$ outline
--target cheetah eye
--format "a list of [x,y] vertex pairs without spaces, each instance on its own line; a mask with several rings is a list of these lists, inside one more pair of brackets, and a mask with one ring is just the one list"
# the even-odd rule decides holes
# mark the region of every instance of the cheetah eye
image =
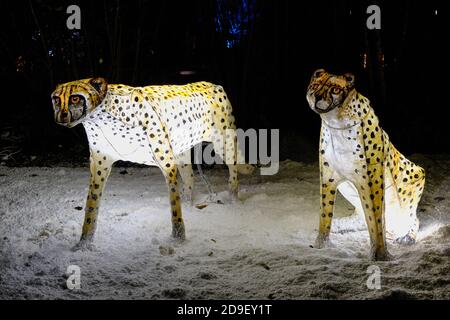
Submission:
[[332,89],[332,94],[338,94],[343,90],[341,88],[335,87],[333,88]]
[[81,98],[81,97],[77,95],[74,95],[70,97],[70,103],[73,104],[78,104],[80,102]]
[[53,97],[53,103],[55,106],[59,106],[61,102],[60,98],[58,97]]

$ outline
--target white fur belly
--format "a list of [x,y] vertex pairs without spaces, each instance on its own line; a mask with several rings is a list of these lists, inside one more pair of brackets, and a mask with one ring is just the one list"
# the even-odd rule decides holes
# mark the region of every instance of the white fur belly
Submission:
[[171,146],[175,155],[181,154],[204,140],[204,134],[210,126],[211,121],[210,116],[211,115],[206,112],[210,105],[208,100],[201,96],[194,97],[178,97],[168,100],[165,106],[160,108],[161,117],[168,131]]
[[362,152],[357,152],[361,147],[359,144],[359,139],[357,138],[356,129],[333,129],[324,127],[323,135],[324,141],[322,145],[324,152],[323,156],[326,162],[328,162],[331,168],[336,171],[339,176],[342,180],[359,181],[361,169],[365,163],[365,159],[360,158],[359,156]]
[[199,119],[188,123],[175,128],[170,135],[170,140],[173,151],[176,156],[190,149],[199,143],[204,142],[204,137],[203,132],[207,130],[208,126],[203,120]]
[[83,122],[89,142],[90,148],[93,152],[109,155],[115,161],[120,160],[149,165],[155,165],[156,163],[153,158],[153,154],[149,144],[149,140],[146,134],[142,128],[129,126],[116,119],[108,113],[97,112]]

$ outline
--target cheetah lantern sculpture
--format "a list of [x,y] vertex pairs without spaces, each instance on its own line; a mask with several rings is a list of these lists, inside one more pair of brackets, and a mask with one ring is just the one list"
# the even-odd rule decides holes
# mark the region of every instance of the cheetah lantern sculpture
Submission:
[[364,215],[369,231],[371,247],[371,257],[376,260],[387,260],[390,256],[386,244],[386,234],[393,237],[397,243],[410,244],[415,242],[419,226],[416,210],[424,189],[425,179],[425,170],[405,158],[391,143],[387,134],[382,129],[368,99],[356,91],[354,85],[354,76],[350,74],[336,76],[321,69],[314,72],[307,90],[307,100],[312,110],[319,114],[322,120],[319,154],[321,201],[319,233],[316,242],[316,247],[323,248],[329,240],[337,189],[355,208],[355,214]]
[[[192,199],[193,182],[193,171],[190,162],[190,149],[197,144],[205,141],[212,142],[216,151],[217,137],[232,134],[236,128],[231,105],[222,87],[211,83],[201,82],[179,86],[175,85],[136,87],[117,84],[108,84],[104,78],[92,78],[67,83],[59,85],[51,96],[53,104],[55,121],[59,124],[68,127],[73,127],[80,123],[84,126],[88,137],[90,152],[90,170],[91,174],[81,238],[75,249],[90,248],[96,228],[102,193],[114,162],[120,160],[160,167],[169,189],[172,226],[172,235],[179,239],[185,239],[185,230],[182,216],[177,172],[179,172],[183,182],[183,194],[185,198]],[[237,163],[237,141],[232,136],[233,143],[226,143],[231,139],[222,139],[221,154],[227,159],[226,163],[229,169],[229,188],[232,199],[237,199],[238,191],[238,171],[242,173],[251,173],[253,166]]]

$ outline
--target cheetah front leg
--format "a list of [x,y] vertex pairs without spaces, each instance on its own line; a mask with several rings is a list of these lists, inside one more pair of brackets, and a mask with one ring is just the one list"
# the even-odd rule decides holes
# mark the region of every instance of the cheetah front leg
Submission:
[[182,199],[191,205],[193,204],[193,195],[194,177],[194,173],[191,164],[181,164],[179,167],[180,176],[181,176],[183,182],[181,195]]
[[90,163],[90,181],[85,210],[85,216],[82,230],[82,234],[79,243],[74,248],[74,250],[85,249],[91,249],[93,239],[96,229],[101,197],[108,178],[110,174],[113,163],[112,159],[104,155],[99,154],[91,150]]
[[334,210],[335,201],[336,197],[337,183],[336,179],[337,175],[336,173],[322,157],[320,157],[320,165],[321,171],[320,175],[321,195],[320,217],[319,232],[316,240],[315,247],[318,248],[322,248],[326,246],[329,242],[329,238]]
[[391,257],[387,249],[386,242],[386,230],[384,212],[384,189],[383,166],[380,162],[376,164],[368,164],[366,174],[362,176],[362,180],[357,184],[357,188],[360,195],[367,224],[371,243],[371,258],[375,260],[389,260]]
[[172,236],[177,239],[181,240],[185,240],[185,231],[184,222],[182,218],[181,203],[178,184],[177,173],[177,167],[174,163],[166,162],[166,164],[163,168],[163,174],[164,174],[169,191],[169,197],[171,209],[172,225]]
[[169,192],[169,198],[171,210],[172,230],[172,236],[177,239],[181,240],[185,240],[185,229],[183,219],[182,217],[181,204],[177,174],[177,166],[173,151],[167,137],[163,137],[161,134],[157,135],[151,132],[149,136],[154,157],[154,159],[163,172]]

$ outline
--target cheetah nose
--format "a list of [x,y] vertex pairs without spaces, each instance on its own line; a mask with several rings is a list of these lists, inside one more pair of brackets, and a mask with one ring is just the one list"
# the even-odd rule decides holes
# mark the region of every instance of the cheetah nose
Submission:
[[321,99],[316,101],[316,108],[322,110],[326,110],[328,108],[328,104],[323,100]]
[[68,114],[67,112],[61,112],[61,119],[63,119],[67,118]]

